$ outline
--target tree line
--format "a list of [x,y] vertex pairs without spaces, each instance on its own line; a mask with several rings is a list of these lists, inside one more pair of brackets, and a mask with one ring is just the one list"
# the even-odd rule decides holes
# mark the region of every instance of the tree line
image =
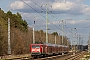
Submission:
[[[14,14],[10,11],[6,12],[6,14],[3,10],[2,11],[0,7],[0,55],[8,54],[7,53],[8,45],[7,41],[8,43],[8,31],[7,33],[8,29],[8,18],[10,18],[10,22],[11,30],[14,28],[21,30],[19,31],[27,32],[28,30],[28,25],[26,21],[27,20],[23,20],[21,14],[18,13],[18,12],[15,14]],[[12,33],[11,32],[11,34],[12,34]],[[11,37],[12,37],[12,36],[11,35]],[[11,41],[11,43],[12,43],[12,42]]]
[[[26,21],[27,20],[23,20],[21,14],[18,13],[18,12],[15,14],[14,14],[10,11],[6,12],[6,14],[3,10],[2,11],[0,7],[0,55],[6,55],[8,51],[8,18],[10,18],[10,27],[11,25],[10,31],[11,35],[10,33],[11,38],[10,36],[11,48],[11,54],[22,54],[31,53],[29,52],[30,50],[30,46],[29,46],[32,42],[33,44],[33,29],[30,27],[28,25]],[[36,30],[35,33],[35,42],[38,43],[45,43],[46,41],[46,33],[42,30]],[[62,39],[61,41],[62,37],[60,34],[59,36],[57,32],[54,32],[51,34],[48,33],[48,37],[49,43],[50,43],[54,44],[55,42],[55,35],[57,39],[56,43],[58,44],[62,44]],[[69,41],[68,44],[67,43],[68,38],[65,36],[64,37],[64,45],[66,45],[71,44],[70,43]]]

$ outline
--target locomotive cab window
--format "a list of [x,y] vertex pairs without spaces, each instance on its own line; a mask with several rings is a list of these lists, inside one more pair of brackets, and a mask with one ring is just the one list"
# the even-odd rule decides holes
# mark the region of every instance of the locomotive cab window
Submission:
[[32,45],[32,48],[35,48],[35,45]]
[[32,48],[40,48],[40,46],[38,45],[34,46],[36,45],[32,45]]
[[38,45],[36,45],[36,48],[40,48],[40,46]]

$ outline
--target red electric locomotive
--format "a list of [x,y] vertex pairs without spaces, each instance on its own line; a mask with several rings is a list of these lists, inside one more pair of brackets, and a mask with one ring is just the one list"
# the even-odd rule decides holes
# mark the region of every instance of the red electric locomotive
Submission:
[[43,53],[44,49],[44,45],[42,44],[31,44],[30,47],[31,56],[34,57],[41,56]]
[[52,54],[52,45],[50,44],[30,44],[30,48],[31,56],[33,57],[37,57],[44,56]]

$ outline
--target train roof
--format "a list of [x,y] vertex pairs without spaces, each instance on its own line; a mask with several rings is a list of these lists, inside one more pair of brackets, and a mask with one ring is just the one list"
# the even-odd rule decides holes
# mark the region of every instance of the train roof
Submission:
[[52,46],[58,46],[58,44],[52,44]]
[[63,47],[67,47],[69,46],[63,45],[61,46]]
[[44,43],[44,45],[52,46],[52,44],[50,43]]
[[30,44],[33,45],[42,45],[53,46],[64,47],[69,47],[65,45],[54,44],[48,43],[44,43],[42,44]]
[[69,46],[65,45],[63,46],[67,47]]

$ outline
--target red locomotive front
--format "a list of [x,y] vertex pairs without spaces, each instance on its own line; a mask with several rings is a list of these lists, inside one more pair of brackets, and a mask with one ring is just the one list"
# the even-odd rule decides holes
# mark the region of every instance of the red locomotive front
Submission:
[[31,56],[34,57],[38,57],[45,56],[45,55],[47,51],[46,45],[44,44],[30,44],[30,48]]
[[34,57],[41,55],[42,53],[43,47],[42,49],[42,44],[31,44],[30,47],[31,56],[36,56]]

